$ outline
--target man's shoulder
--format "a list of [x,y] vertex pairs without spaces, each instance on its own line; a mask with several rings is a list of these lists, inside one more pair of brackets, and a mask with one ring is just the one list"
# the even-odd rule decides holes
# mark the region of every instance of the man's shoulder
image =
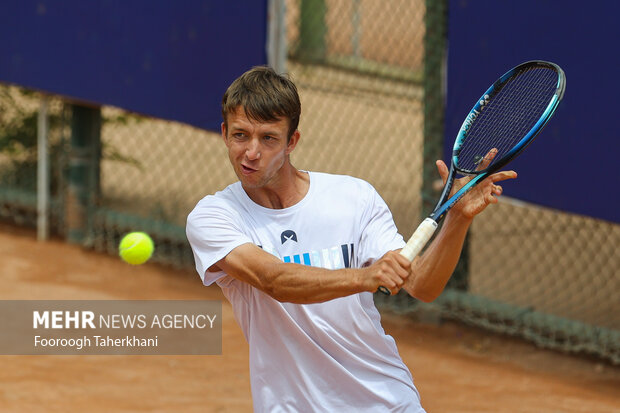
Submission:
[[312,172],[313,179],[315,179],[321,187],[332,190],[342,192],[342,191],[355,193],[359,195],[366,193],[376,192],[375,188],[368,182],[363,179],[347,175],[334,174],[322,172]]
[[314,178],[320,181],[325,184],[330,185],[353,185],[363,187],[372,187],[372,185],[368,182],[363,179],[348,175],[336,174],[329,173],[323,172],[311,172]]
[[201,211],[210,210],[218,210],[229,211],[236,210],[240,202],[237,194],[239,190],[240,184],[239,182],[235,182],[222,190],[206,196],[200,199],[189,215],[189,219],[197,215],[201,214]]

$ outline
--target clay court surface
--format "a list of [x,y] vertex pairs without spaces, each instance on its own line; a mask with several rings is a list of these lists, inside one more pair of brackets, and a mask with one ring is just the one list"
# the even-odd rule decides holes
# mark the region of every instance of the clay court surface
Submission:
[[[231,309],[217,288],[203,288],[195,272],[174,270],[153,264],[131,267],[114,257],[99,254],[55,240],[43,243],[37,242],[33,231],[0,224],[0,299],[146,299],[223,299],[223,354],[219,356],[0,356],[0,412],[252,412],[249,381],[247,345],[233,317]],[[539,349],[530,344],[474,330],[457,324],[445,323],[440,326],[418,323],[398,315],[384,314],[384,324],[387,332],[395,337],[404,360],[411,370],[427,412],[620,412],[620,368],[585,358],[578,358]]]

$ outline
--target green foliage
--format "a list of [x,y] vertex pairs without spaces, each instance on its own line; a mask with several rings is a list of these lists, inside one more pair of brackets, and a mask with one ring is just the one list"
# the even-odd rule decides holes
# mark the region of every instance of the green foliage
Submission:
[[[18,187],[33,191],[36,187],[38,101],[39,93],[15,87],[0,86],[0,185]],[[51,166],[52,194],[59,188],[59,183],[63,178],[64,170],[67,163],[69,147],[68,141],[70,134],[69,128],[70,114],[64,107],[59,110],[50,110],[48,116],[48,150]],[[140,163],[134,158],[124,155],[113,145],[102,143],[101,154],[103,159],[131,165],[142,170]],[[121,124],[125,125],[131,122],[139,122],[140,118],[131,114],[124,113],[102,119],[103,123]]]

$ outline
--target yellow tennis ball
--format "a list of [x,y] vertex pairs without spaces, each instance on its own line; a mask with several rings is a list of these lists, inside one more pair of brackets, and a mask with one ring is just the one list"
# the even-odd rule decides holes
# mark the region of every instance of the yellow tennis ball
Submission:
[[149,235],[143,232],[132,232],[123,237],[119,245],[119,253],[121,258],[126,262],[133,265],[137,265],[145,263],[151,256],[154,250],[154,244]]

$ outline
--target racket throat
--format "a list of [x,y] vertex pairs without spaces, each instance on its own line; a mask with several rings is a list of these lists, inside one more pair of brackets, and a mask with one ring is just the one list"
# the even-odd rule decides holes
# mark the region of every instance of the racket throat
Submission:
[[456,170],[453,163],[450,168],[449,175],[446,184],[445,184],[438,201],[429,217],[430,218],[437,222],[440,222],[446,210],[442,208],[448,198],[453,186],[456,175]]

